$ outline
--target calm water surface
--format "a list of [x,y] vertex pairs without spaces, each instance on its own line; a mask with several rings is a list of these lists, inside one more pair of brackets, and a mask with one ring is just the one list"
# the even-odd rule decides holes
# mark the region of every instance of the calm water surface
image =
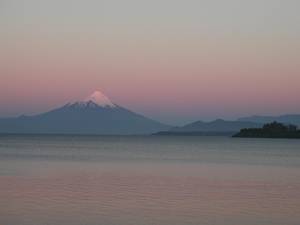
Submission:
[[300,140],[244,139],[235,139],[224,137],[166,137],[68,136],[13,136],[0,136],[0,225],[186,225],[300,225]]

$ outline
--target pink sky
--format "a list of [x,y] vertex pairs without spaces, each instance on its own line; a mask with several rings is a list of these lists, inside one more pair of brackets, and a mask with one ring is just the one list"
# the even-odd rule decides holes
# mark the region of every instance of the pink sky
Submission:
[[[300,30],[297,16],[291,1],[279,9],[274,1],[275,6],[270,8],[265,0],[262,6],[264,10],[258,9],[259,3],[251,5],[246,9],[242,4],[237,6],[241,12],[230,18],[232,5],[226,5],[223,11],[215,12],[215,6],[205,3],[212,13],[199,18],[192,5],[175,13],[163,8],[168,4],[167,0],[159,11],[150,11],[142,5],[136,5],[137,9],[124,8],[125,12],[116,12],[113,4],[103,1],[108,11],[97,14],[85,5],[84,12],[80,11],[80,4],[69,11],[62,6],[62,12],[48,10],[59,5],[53,4],[47,8],[39,5],[34,6],[44,13],[35,14],[29,6],[20,5],[15,1],[4,1],[2,20],[4,27],[1,32],[0,47],[0,116],[10,116],[43,112],[71,101],[84,98],[95,90],[101,90],[116,103],[160,121],[177,124],[198,119],[233,118],[254,114],[264,114],[273,115],[287,113],[300,113],[299,97],[300,93]],[[173,10],[179,10],[182,5],[178,3]],[[158,2],[148,7],[159,6]],[[38,1],[30,0],[32,4]]]

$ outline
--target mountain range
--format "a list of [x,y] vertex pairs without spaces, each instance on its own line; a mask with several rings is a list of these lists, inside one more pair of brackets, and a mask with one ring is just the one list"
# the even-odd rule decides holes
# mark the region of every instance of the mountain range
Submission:
[[239,131],[244,128],[257,128],[262,127],[262,124],[253,122],[237,121],[227,121],[220,119],[219,119],[212,121],[208,122],[198,121],[191,123],[188,124],[181,127],[174,127],[170,129],[167,131],[162,131],[155,134],[157,135],[228,135],[226,136],[231,135]]
[[253,116],[240,118],[234,121],[228,121],[220,119],[214,120],[209,122],[199,121],[193,122],[180,127],[173,127],[166,131],[162,131],[155,134],[159,135],[230,135],[238,132],[242,129],[247,128],[261,128],[264,124],[269,123],[275,121],[283,123],[287,125],[289,124],[293,124],[300,127],[300,115],[282,115],[280,116]]
[[256,128],[261,127],[262,124],[253,122],[237,121],[227,121],[220,119],[219,119],[209,122],[198,121],[179,127],[172,128],[168,131],[177,132],[234,132],[238,131],[243,128]]
[[198,121],[179,127],[173,127],[148,118],[132,111],[112,102],[109,98],[99,91],[95,91],[93,94],[82,100],[68,103],[63,106],[44,113],[32,116],[23,116],[12,118],[4,118],[0,119],[0,133],[41,134],[89,134],[112,135],[129,135],[150,134],[155,133],[164,135],[173,134],[195,134],[199,135],[230,134],[237,132],[244,128],[261,128],[263,124],[275,121],[287,124],[294,124],[300,126],[300,115],[283,115],[275,117],[269,116],[253,116],[240,118],[234,121],[227,121],[220,119],[208,122]]

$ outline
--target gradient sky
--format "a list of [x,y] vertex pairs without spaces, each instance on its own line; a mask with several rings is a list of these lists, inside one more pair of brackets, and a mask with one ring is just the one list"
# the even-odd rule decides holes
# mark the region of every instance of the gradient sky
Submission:
[[115,102],[135,111],[167,123],[180,124],[200,119],[205,120],[220,118],[230,119],[253,114],[262,114],[275,115],[285,113],[300,113],[300,0],[294,0],[184,0],[180,1],[172,0],[69,0],[0,0],[0,117],[39,113],[78,99],[83,99],[95,90],[101,90]]

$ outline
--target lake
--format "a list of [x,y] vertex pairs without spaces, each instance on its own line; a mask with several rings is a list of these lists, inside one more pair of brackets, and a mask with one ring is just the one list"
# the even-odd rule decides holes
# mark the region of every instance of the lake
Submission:
[[0,224],[7,225],[186,225],[300,225],[300,140],[270,139],[236,139],[228,137],[110,136],[21,135],[20,135],[0,135]]

